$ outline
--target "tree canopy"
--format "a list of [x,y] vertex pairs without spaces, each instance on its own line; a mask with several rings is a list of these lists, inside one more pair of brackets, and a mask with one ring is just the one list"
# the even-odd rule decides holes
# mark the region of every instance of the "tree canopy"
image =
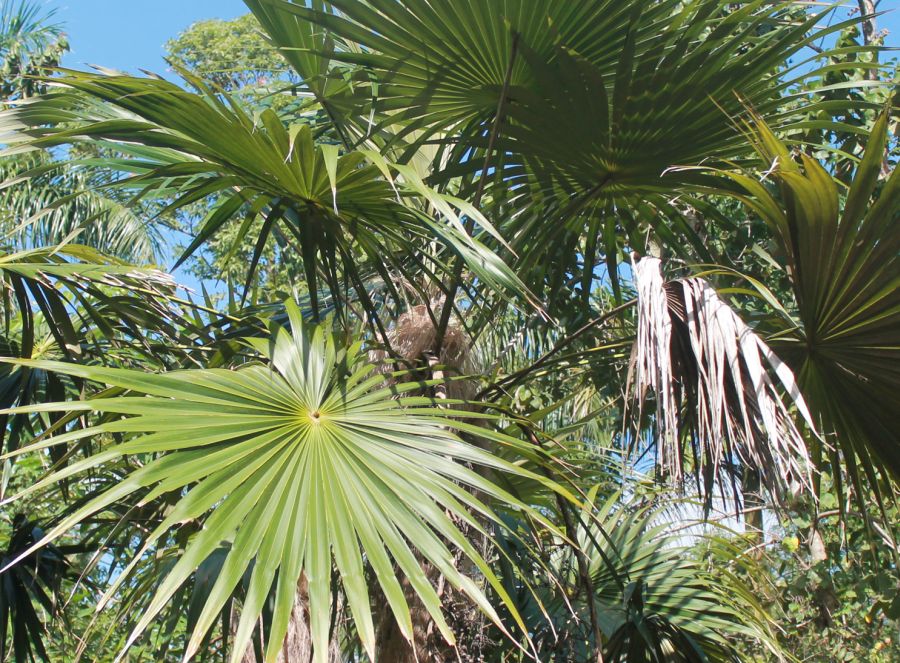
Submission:
[[[169,40],[167,77],[58,68],[67,41],[52,17],[25,0],[2,3],[0,54],[3,62],[0,383],[0,541],[0,657],[7,661],[212,661],[285,663],[489,661],[628,662],[895,660],[899,654],[900,304],[897,67],[875,26],[877,3],[860,2],[860,11],[788,1],[574,0],[244,0],[250,13],[233,21],[205,20]],[[200,293],[178,284],[184,269],[201,279]]]

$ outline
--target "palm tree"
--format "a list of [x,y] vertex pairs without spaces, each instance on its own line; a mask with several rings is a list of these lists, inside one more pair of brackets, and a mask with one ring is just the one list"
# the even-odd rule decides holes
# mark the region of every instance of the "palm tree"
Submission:
[[[62,313],[103,321],[105,353],[3,359],[12,371],[44,371],[61,386],[5,405],[35,438],[5,459],[48,458],[47,471],[6,500],[15,504],[53,494],[53,521],[16,551],[4,572],[73,537],[93,551],[82,576],[110,567],[97,607],[117,615],[104,635],[97,616],[79,651],[97,637],[121,651],[238,661],[416,660],[735,661],[744,636],[782,657],[771,620],[744,583],[756,560],[720,529],[704,557],[692,557],[649,479],[698,490],[708,511],[714,494],[756,472],[779,505],[791,484],[814,494],[826,449],[842,450],[828,460],[888,496],[898,476],[892,422],[898,376],[885,364],[897,358],[896,248],[888,228],[897,215],[896,176],[878,183],[891,109],[883,110],[849,192],[811,157],[796,157],[783,141],[801,136],[823,150],[836,124],[811,117],[837,109],[822,81],[832,69],[807,47],[848,26],[792,2],[544,0],[366,0],[245,0],[301,83],[290,91],[304,100],[295,116],[255,110],[184,70],[184,86],[155,77],[62,71],[49,93],[3,111],[0,125],[8,155],[34,149],[70,157],[81,179],[61,193],[76,227],[95,218],[88,201],[102,191],[134,225],[96,235],[121,241],[127,228],[154,228],[141,216],[204,208],[199,230],[178,265],[226,230],[254,246],[242,288],[223,310],[188,299],[119,261],[33,246],[64,241],[60,234],[25,232],[41,263],[8,271],[51,292],[94,285],[46,316],[59,348],[85,345]],[[721,285],[744,266],[742,255],[705,239],[736,227],[726,213],[735,200],[772,226],[771,283],[785,275],[796,299],[782,301],[750,273],[761,299]],[[273,243],[303,263],[294,298],[284,302],[252,288],[261,254]],[[21,283],[6,313],[26,319],[32,306]],[[132,299],[98,311],[93,302],[124,286]],[[151,321],[134,315],[139,300],[165,311]],[[36,182],[54,163],[21,176],[11,190]],[[853,397],[840,403],[830,392],[838,385]],[[727,575],[710,572],[712,549]],[[629,268],[622,255],[649,255]],[[759,313],[784,315],[780,328]]]
[[58,66],[61,57],[68,49],[68,42],[60,24],[53,22],[53,10],[46,13],[36,4],[25,0],[4,0],[0,6],[0,59],[2,63],[3,81],[2,96],[4,100],[15,98],[25,98],[44,92],[46,88],[36,77],[47,74],[51,68]]
[[[138,264],[155,263],[161,256],[162,243],[156,229],[138,212],[104,192],[101,180],[87,178],[85,172],[74,164],[56,162],[49,154],[31,151],[25,154],[9,153],[0,160],[0,176],[5,184],[0,192],[0,228],[4,250],[28,249],[68,242],[78,238],[79,242]],[[54,12],[43,13],[38,5],[27,1],[4,0],[0,8],[0,68],[4,84],[0,97],[4,105],[22,103],[29,98],[47,91],[47,82],[41,79],[57,67],[68,48],[68,43],[60,25],[52,22]]]

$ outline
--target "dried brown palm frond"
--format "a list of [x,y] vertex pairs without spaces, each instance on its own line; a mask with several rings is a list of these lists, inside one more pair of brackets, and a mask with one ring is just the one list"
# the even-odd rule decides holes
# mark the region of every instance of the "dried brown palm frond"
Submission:
[[649,391],[656,396],[657,464],[665,476],[682,481],[685,467],[692,463],[699,487],[709,497],[722,469],[737,464],[758,470],[764,485],[777,500],[787,488],[793,492],[810,486],[810,465],[805,442],[775,384],[779,381],[798,412],[813,430],[811,417],[791,371],[718,295],[713,287],[701,278],[686,278],[667,282],[663,279],[660,259],[649,257],[631,260],[638,297],[638,330],[632,353],[628,390],[639,405],[638,421]]

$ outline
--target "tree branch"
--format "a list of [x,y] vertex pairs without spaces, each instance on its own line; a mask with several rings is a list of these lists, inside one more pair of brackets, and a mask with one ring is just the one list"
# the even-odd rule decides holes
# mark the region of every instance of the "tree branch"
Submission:
[[[876,9],[874,0],[858,0],[858,4],[862,22],[863,43],[867,46],[873,45],[876,37],[876,27],[874,14]],[[877,80],[877,71],[874,67],[866,70],[865,76],[867,80]],[[873,62],[877,63],[877,53],[873,52]]]

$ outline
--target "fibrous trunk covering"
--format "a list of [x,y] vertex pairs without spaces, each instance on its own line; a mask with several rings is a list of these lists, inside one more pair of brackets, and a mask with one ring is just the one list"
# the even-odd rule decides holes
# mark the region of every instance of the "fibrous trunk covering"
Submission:
[[[466,663],[481,660],[479,644],[484,634],[484,616],[472,603],[446,583],[437,569],[419,556],[420,564],[439,595],[449,624],[459,638],[454,644],[446,641],[407,579],[402,576],[401,583],[410,611],[413,634],[411,642],[405,637],[390,610],[383,611],[376,633],[376,661],[395,663],[443,663],[447,661]],[[398,318],[389,332],[391,348],[407,366],[414,366],[425,372],[427,378],[439,382],[430,389],[430,395],[436,399],[464,399],[472,396],[474,390],[472,381],[447,379],[474,371],[469,350],[470,341],[458,320],[451,318],[439,349],[434,347],[437,335],[434,318],[428,310],[438,311],[442,303],[437,299],[429,303],[412,306]],[[387,358],[386,352],[374,352],[373,359],[384,362]],[[454,409],[466,409],[465,405],[454,403]],[[456,567],[462,562],[462,556],[456,556]],[[463,527],[464,532],[480,536]]]
[[[311,663],[313,659],[313,647],[309,619],[309,597],[307,581],[305,576],[300,579],[287,633],[275,663]],[[339,644],[333,637],[329,645],[328,659],[329,663],[341,663],[342,659]],[[240,663],[259,663],[252,643],[244,653]],[[238,623],[232,620],[234,626]]]

